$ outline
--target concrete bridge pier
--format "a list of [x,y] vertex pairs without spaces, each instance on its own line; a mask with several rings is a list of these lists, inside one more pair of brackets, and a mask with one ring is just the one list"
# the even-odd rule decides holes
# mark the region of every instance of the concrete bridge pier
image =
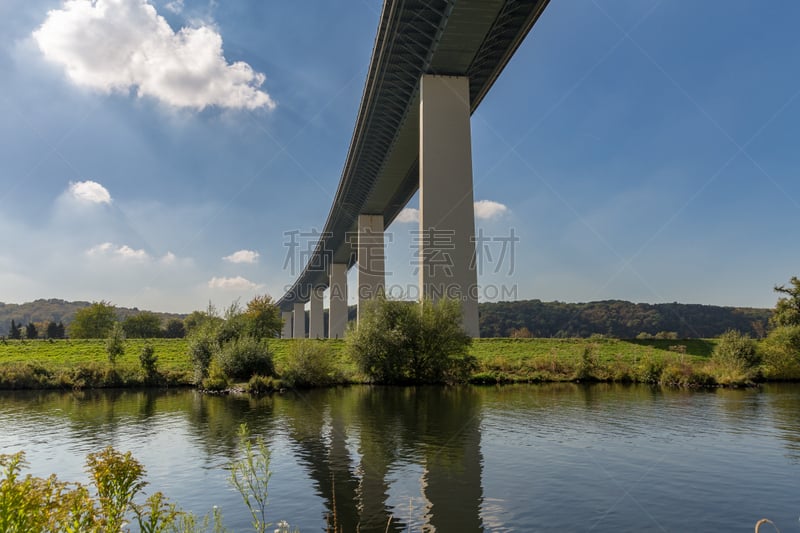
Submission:
[[281,317],[283,321],[281,337],[285,339],[292,337],[292,323],[293,313],[290,311],[282,311]]
[[329,338],[343,338],[347,326],[348,318],[347,269],[348,264],[342,263],[331,263],[329,290]]
[[308,337],[314,339],[324,338],[324,322],[323,295],[324,287],[312,287],[310,298],[309,323],[309,333]]
[[358,218],[357,253],[357,277],[358,305],[357,316],[360,321],[364,304],[384,293],[385,289],[385,260],[384,237],[384,215],[361,214]]
[[420,293],[434,302],[444,297],[461,300],[464,328],[471,337],[479,337],[477,272],[475,258],[475,232],[471,146],[469,78],[462,76],[423,75],[420,83],[419,184],[420,218],[419,283]]
[[297,302],[293,304],[293,338],[305,338],[306,334],[305,329],[306,329],[305,318],[305,303],[301,302]]

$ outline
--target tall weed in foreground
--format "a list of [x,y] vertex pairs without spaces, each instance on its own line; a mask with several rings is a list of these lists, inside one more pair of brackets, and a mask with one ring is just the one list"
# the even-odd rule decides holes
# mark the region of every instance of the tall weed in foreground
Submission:
[[[241,458],[231,464],[230,482],[240,494],[252,517],[252,526],[257,533],[265,533],[270,525],[266,520],[266,509],[268,494],[268,483],[271,476],[270,465],[270,452],[261,436],[251,438],[250,433],[246,424],[241,424],[238,433]],[[290,533],[290,525],[282,520],[275,531],[281,533]]]

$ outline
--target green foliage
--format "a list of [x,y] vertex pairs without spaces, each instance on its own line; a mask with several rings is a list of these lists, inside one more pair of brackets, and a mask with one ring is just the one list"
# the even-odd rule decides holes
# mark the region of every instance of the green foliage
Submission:
[[104,529],[109,532],[120,532],[126,515],[132,507],[134,498],[143,488],[146,484],[142,479],[144,475],[144,467],[132,457],[130,452],[123,454],[109,447],[100,452],[89,454],[87,458],[87,467],[97,491],[101,514],[104,518]]
[[744,308],[672,303],[648,304],[614,300],[583,303],[545,302],[538,300],[524,300],[508,302],[484,302],[479,304],[481,338],[518,336],[526,328],[535,338],[587,338],[594,334],[602,334],[617,338],[632,339],[643,333],[648,339],[660,332],[675,332],[680,339],[717,337],[728,329],[735,329],[757,335],[754,324],[761,325],[767,322],[771,314],[769,309]]
[[323,340],[297,339],[292,345],[283,367],[281,377],[288,385],[296,387],[307,387],[326,386],[340,381],[332,352],[328,344]]
[[584,348],[581,356],[575,368],[574,379],[581,381],[589,381],[597,379],[597,373],[599,365],[596,353],[598,347],[594,344],[587,344]]
[[14,320],[12,319],[9,332],[9,338],[15,340],[21,339],[21,330],[20,326],[16,324]]
[[147,379],[150,380],[154,379],[157,375],[157,366],[158,358],[155,354],[155,349],[152,344],[146,343],[141,349],[139,353],[139,362],[141,367],[144,372]]
[[216,338],[216,332],[215,323],[211,321],[206,321],[193,329],[189,338],[188,349],[188,354],[194,370],[196,383],[202,381],[208,374],[208,369],[214,355],[218,348],[218,344]]
[[234,379],[246,380],[256,374],[263,375],[274,375],[274,368],[272,356],[266,341],[247,336],[243,336],[229,341],[222,345],[216,353],[214,359],[218,364],[223,373],[228,377]]
[[764,376],[769,379],[800,379],[800,325],[793,326],[781,326],[774,328],[760,346],[763,359],[763,368]]
[[244,313],[247,323],[247,333],[252,336],[259,339],[266,338],[273,338],[279,336],[282,326],[282,317],[279,309],[270,296],[266,294],[262,296],[256,296],[248,302]]
[[109,303],[104,301],[100,301],[77,311],[73,320],[69,327],[70,338],[79,339],[104,338],[108,336],[116,320],[116,315],[115,308]]
[[467,353],[471,340],[461,328],[461,314],[459,302],[444,299],[436,303],[425,302],[421,305],[405,302],[378,298],[368,303],[357,327],[348,333],[347,340],[349,350],[362,372],[377,383],[437,383],[466,379],[474,366],[474,359]]
[[268,494],[268,483],[271,476],[270,465],[270,452],[261,436],[251,439],[247,424],[241,424],[238,434],[241,458],[231,464],[230,482],[240,494],[251,515],[254,530],[260,533],[264,533],[270,524],[266,522],[266,509]]
[[64,338],[65,334],[65,327],[63,323],[59,321],[58,323],[54,322],[48,322],[46,329],[46,338],[51,339],[60,339]]
[[87,487],[78,483],[65,483],[52,476],[45,479],[20,475],[25,464],[23,452],[12,455],[0,455],[0,531],[7,533],[40,532],[101,533],[116,533],[128,530],[126,526],[132,514],[137,519],[141,532],[150,533],[171,531],[181,513],[159,493],[150,496],[144,506],[137,506],[133,501],[146,484],[143,480],[144,468],[130,453],[123,454],[109,447],[98,453],[87,456],[87,467],[96,495],[92,495]]
[[141,338],[145,339],[152,338],[157,338],[162,336],[161,323],[161,318],[154,313],[147,311],[142,312],[126,317],[122,323],[125,334],[128,338]]
[[785,326],[800,326],[800,278],[793,276],[790,280],[790,286],[775,286],[774,291],[787,296],[779,298],[774,312],[770,320],[771,324],[776,327]]
[[756,342],[746,334],[734,330],[730,330],[721,336],[711,356],[711,364],[713,375],[717,382],[724,384],[733,384],[749,382],[757,376],[756,366],[760,363],[761,358],[756,348]]
[[250,378],[247,387],[247,392],[254,394],[263,394],[275,391],[280,389],[280,384],[272,377],[255,375]]
[[120,322],[115,322],[110,331],[106,340],[106,351],[108,355],[109,362],[113,365],[115,364],[118,358],[125,354],[125,333]]
[[25,337],[30,340],[37,339],[38,337],[38,330],[34,323],[29,322],[26,326],[26,332]]
[[164,330],[164,338],[185,338],[186,332],[184,322],[178,319],[172,319],[168,320]]

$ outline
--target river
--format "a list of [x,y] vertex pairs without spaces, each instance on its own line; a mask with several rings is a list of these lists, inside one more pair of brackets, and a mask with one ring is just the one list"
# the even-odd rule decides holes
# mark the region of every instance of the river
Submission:
[[305,531],[322,531],[335,498],[337,518],[345,532],[400,531],[751,531],[758,518],[771,518],[783,533],[800,530],[800,385],[766,385],[756,389],[696,391],[669,390],[644,386],[552,384],[492,387],[422,388],[349,387],[251,398],[247,396],[207,396],[191,390],[144,391],[0,392],[0,454],[25,450],[32,475],[58,474],[61,479],[87,482],[85,455],[109,445],[132,453],[147,467],[147,492],[162,491],[181,507],[202,515],[218,505],[231,531],[246,531],[250,520],[239,496],[229,485],[225,468],[236,454],[236,429],[243,422],[266,439],[272,454],[268,516],[273,523],[283,519]]

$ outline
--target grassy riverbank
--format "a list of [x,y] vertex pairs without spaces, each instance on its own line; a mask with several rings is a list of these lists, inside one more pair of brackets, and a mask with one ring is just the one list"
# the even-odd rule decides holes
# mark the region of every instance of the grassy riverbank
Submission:
[[[477,363],[470,381],[479,383],[591,380],[648,382],[658,380],[665,369],[702,376],[717,340],[631,340],[609,339],[492,339],[475,339],[469,351]],[[184,339],[159,339],[147,340],[132,339],[125,342],[125,352],[113,367],[108,362],[104,340],[8,341],[0,345],[0,388],[74,388],[154,385],[169,386],[193,385],[192,366],[187,354],[188,342]],[[353,362],[348,359],[344,340],[325,340],[339,374],[347,382],[364,382]],[[158,358],[158,378],[148,380],[140,368],[138,354],[146,343],[152,345]],[[275,339],[270,342],[277,372],[281,373],[289,357],[294,340]]]

